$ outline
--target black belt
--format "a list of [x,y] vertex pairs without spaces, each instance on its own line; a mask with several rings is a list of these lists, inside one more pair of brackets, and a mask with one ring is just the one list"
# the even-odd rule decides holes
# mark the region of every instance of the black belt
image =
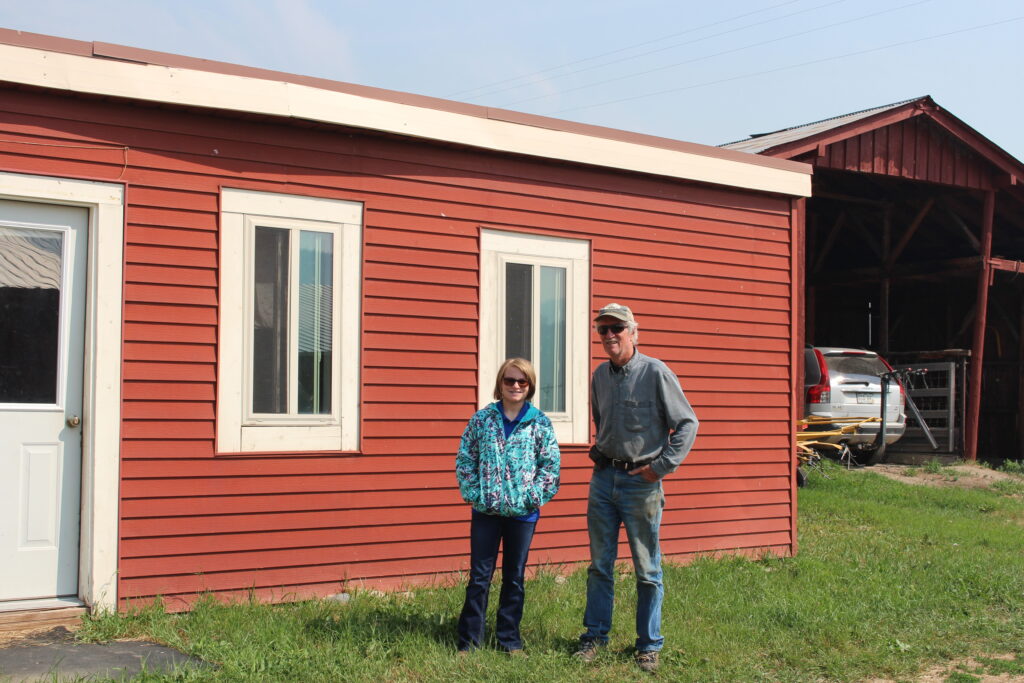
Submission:
[[595,445],[591,445],[589,456],[599,470],[608,467],[627,472],[643,467],[653,462],[656,458],[650,458],[641,462],[636,462],[606,457]]
[[604,464],[615,469],[628,472],[633,470],[638,469],[650,464],[653,460],[648,460],[641,462],[635,462],[615,459],[604,457]]

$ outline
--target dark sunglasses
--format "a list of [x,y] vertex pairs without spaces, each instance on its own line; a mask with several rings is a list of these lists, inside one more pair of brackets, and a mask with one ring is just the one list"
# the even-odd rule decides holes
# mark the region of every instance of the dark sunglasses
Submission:
[[529,386],[529,379],[516,379],[507,377],[503,377],[502,380],[503,384],[508,387],[512,387],[517,385],[525,387]]
[[614,324],[610,325],[600,325],[595,328],[600,336],[604,336],[609,330],[615,334],[619,334],[625,330],[627,326],[624,324]]

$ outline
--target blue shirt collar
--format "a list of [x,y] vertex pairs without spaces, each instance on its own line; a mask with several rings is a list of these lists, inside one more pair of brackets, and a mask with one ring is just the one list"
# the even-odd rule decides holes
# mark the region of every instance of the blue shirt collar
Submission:
[[497,401],[497,406],[498,410],[502,417],[503,421],[506,425],[511,424],[515,424],[521,421],[529,409],[530,405],[529,401],[525,401],[515,419],[509,420],[505,414],[503,408],[501,401]]

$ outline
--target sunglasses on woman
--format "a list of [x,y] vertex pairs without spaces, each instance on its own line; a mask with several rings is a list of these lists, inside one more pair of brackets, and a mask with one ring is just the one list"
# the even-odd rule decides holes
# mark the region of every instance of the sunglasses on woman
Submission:
[[622,324],[614,324],[610,325],[600,325],[595,328],[600,336],[604,336],[608,331],[610,331],[615,334],[619,334],[626,329],[626,325]]
[[503,384],[508,387],[518,386],[527,387],[529,386],[529,380],[525,379],[518,379],[507,377],[503,377],[502,380]]

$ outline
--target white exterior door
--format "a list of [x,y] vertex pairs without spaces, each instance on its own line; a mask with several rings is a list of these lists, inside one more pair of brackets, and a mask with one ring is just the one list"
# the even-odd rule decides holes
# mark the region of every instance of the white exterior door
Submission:
[[88,208],[0,199],[0,609],[15,607],[17,602],[78,595],[79,535],[82,443],[83,363]]

